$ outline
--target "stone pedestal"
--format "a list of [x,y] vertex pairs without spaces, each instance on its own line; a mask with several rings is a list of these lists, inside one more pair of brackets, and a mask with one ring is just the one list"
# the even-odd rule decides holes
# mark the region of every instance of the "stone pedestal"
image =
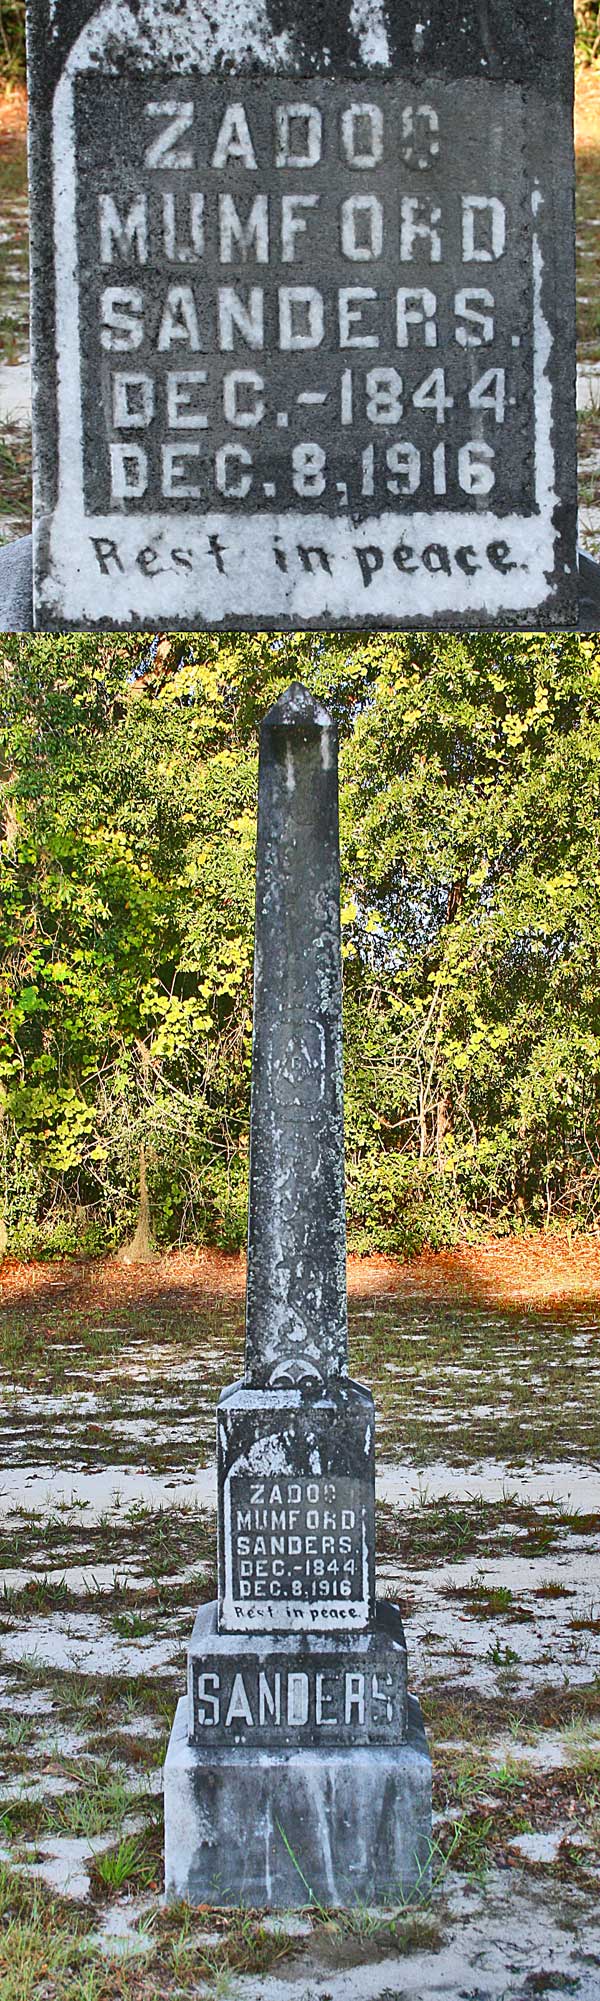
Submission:
[[165,1886],[168,1899],[186,1898],[193,1903],[284,1909],[311,1903],[350,1908],[357,1903],[394,1904],[428,1883],[431,1832],[431,1766],[418,1703],[409,1697],[407,1738],[396,1745],[318,1748],[202,1751],[189,1742],[187,1703],[180,1699],[165,1764]]

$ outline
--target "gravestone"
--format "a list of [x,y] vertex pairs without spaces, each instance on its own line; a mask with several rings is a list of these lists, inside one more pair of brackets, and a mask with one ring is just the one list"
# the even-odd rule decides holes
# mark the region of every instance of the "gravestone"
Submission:
[[38,627],[261,628],[355,626],[571,626],[576,624],[574,338],[571,0],[387,0],[102,0],[28,0],[31,104],[36,568],[35,617]]
[[399,1609],[374,1598],[374,1409],[371,1394],[348,1377],[347,1360],[336,730],[327,712],[298,684],[270,709],[261,731],[256,909],[246,1353],[245,1380],[222,1393],[217,1414],[219,1598],[198,1611],[188,1655],[188,1695],[178,1705],[165,1767],[166,1895],[198,1902],[284,1908],[309,1901],[341,1906],[404,1897],[427,1879],[431,1838],[431,1767],[419,1706],[407,1691],[406,1647]]

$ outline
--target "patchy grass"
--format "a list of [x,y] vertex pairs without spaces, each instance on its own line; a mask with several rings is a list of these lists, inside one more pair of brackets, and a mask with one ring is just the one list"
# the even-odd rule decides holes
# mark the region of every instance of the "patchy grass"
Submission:
[[75,1781],[76,1791],[64,1793],[45,1808],[44,1830],[51,1834],[62,1834],[89,1839],[121,1825],[127,1814],[135,1810],[139,1797],[131,1791],[124,1772],[116,1770],[110,1760],[86,1758],[76,1765],[66,1762],[65,1771],[67,1776]]
[[94,1875],[100,1886],[109,1891],[120,1891],[126,1887],[145,1891],[151,1884],[154,1889],[158,1887],[157,1878],[160,1874],[160,1861],[157,1869],[156,1857],[152,1855],[148,1847],[137,1835],[124,1836],[117,1847],[95,1857]]
[[[214,1596],[214,1517],[195,1505],[150,1508],[135,1502],[112,1517],[108,1514],[92,1524],[75,1514],[70,1518],[16,1509],[4,1534],[0,1536],[0,1563],[21,1564],[52,1555],[89,1568],[90,1574],[81,1591],[70,1589],[60,1577],[55,1583],[47,1575],[37,1576],[18,1589],[5,1587],[0,1613],[0,1627],[7,1631],[15,1616],[55,1611],[59,1606],[75,1610],[84,1598],[90,1608],[97,1601],[116,1610],[153,1602],[161,1613],[187,1604],[194,1597]],[[167,1574],[211,1561],[207,1574],[197,1576],[185,1587],[163,1582]],[[121,1574],[129,1561],[139,1562],[146,1570],[146,1584],[136,1593],[135,1585]],[[113,1581],[94,1585],[94,1566],[114,1565]]]
[[515,1762],[497,1767],[481,1757],[476,1766],[460,1758],[453,1764],[446,1759],[434,1778],[435,1803],[442,1820],[441,1849],[452,1847],[453,1865],[481,1879],[492,1866],[510,1866],[512,1845],[521,1834],[556,1835],[557,1853],[551,1864],[535,1860],[532,1867],[558,1869],[558,1873],[577,1871],[582,1878],[591,1861],[587,1843],[591,1832],[590,1803],[584,1787],[575,1783],[572,1769],[533,1773]]
[[[90,1972],[85,1945],[86,1920],[83,1916],[58,1900],[49,1898],[39,1886],[34,1887],[0,1863],[0,1989],[3,2001],[30,2001],[50,1992],[59,2001],[75,2001],[77,1979],[83,1981]],[[104,2001],[101,1984],[79,1986],[78,2001]]]
[[468,1740],[469,1751],[486,1752],[497,1737],[507,1732],[520,1741],[538,1744],[545,1734],[562,1734],[566,1746],[576,1746],[600,1738],[600,1676],[582,1688],[558,1687],[550,1683],[526,1696],[515,1712],[502,1696],[485,1697],[471,1689],[429,1690],[427,1696],[427,1726],[434,1743],[442,1748]]
[[[411,1463],[428,1468],[433,1428],[444,1435],[445,1450],[455,1466],[491,1456],[523,1468],[535,1457],[595,1463],[600,1455],[600,1365],[594,1331],[600,1301],[598,1244],[568,1247],[538,1240],[523,1246],[493,1247],[480,1253],[480,1298],[473,1297],[474,1252],[448,1254],[404,1266],[387,1261],[380,1293],[367,1291],[351,1299],[351,1368],[377,1389],[380,1457],[392,1459],[403,1445],[409,1417]],[[214,1456],[214,1406],[221,1383],[241,1373],[243,1348],[242,1261],[183,1258],[165,1258],[152,1277],[140,1272],[119,1295],[120,1268],[113,1259],[70,1267],[22,1267],[6,1261],[0,1363],[15,1384],[14,1413],[20,1454],[50,1462],[61,1457],[61,1442],[50,1426],[42,1397],[69,1390],[69,1429],[78,1464],[91,1470],[110,1459],[121,1467],[142,1467],[149,1473],[191,1473]],[[534,1297],[527,1309],[521,1302],[520,1258],[527,1276],[536,1253],[548,1267],[547,1290],[553,1303]],[[60,1549],[60,1523],[52,1515],[44,1530],[49,1544]],[[579,1296],[569,1284],[579,1255],[582,1278]],[[194,1353],[202,1353],[202,1395],[197,1388]],[[161,1525],[164,1562],[170,1561],[168,1524]],[[429,1344],[435,1348],[436,1371],[424,1366]],[[506,1298],[485,1312],[495,1286]],[[132,1516],[126,1546],[132,1553],[136,1523]],[[153,1383],[151,1418],[148,1413],[148,1384]],[[136,1527],[144,1533],[143,1507]],[[589,1396],[580,1395],[585,1374]],[[30,1391],[25,1407],[20,1386]],[[10,1427],[10,1400],[4,1421]]]
[[[208,1979],[213,1993],[226,1993],[224,1978],[228,1971],[265,1972],[294,1950],[294,1941],[268,1935],[256,1915],[236,1913],[224,1920],[218,1945],[203,1947],[199,1927],[186,1909],[155,1915],[151,1931],[146,1931],[151,1947],[150,1963],[128,1959],[114,1967],[103,1955],[89,1929],[89,1915],[0,1865],[0,1990],[3,2001],[59,2001],[156,2001],[157,1996],[186,1998],[199,1994],[198,1982]],[[132,1925],[130,1937],[135,1942],[136,1931]]]
[[579,359],[593,361],[600,359],[600,71],[590,70],[580,74],[577,80],[576,99],[577,189],[576,212],[577,242],[577,333]]
[[[488,1558],[493,1548],[497,1553],[531,1557],[541,1555],[564,1545],[564,1532],[572,1526],[572,1519],[559,1504],[540,1506],[520,1504],[509,1497],[503,1502],[489,1502],[480,1496],[460,1506],[445,1499],[409,1509],[378,1506],[378,1550],[380,1557],[391,1556],[407,1568],[468,1558]],[[465,1598],[467,1610],[476,1611],[478,1616],[493,1617],[492,1603],[499,1593],[482,1587],[479,1601],[474,1586],[453,1588],[454,1595]],[[598,1516],[595,1512],[577,1518],[577,1534],[595,1539],[598,1534]]]
[[[244,1263],[178,1255],[137,1274],[106,1262],[3,1269],[5,1315],[0,1341],[3,1464],[0,1476],[0,1561],[6,1573],[0,1608],[4,1662],[0,1672],[0,1823],[12,1864],[0,1951],[0,1993],[14,2001],[149,2001],[223,1994],[244,1973],[258,2001],[265,1974],[302,1952],[299,1987],[379,1961],[395,1966],[412,1951],[435,1955],[448,1936],[447,1899],[469,1882],[480,1938],[490,1877],[535,1885],[553,1912],[559,1892],[573,1927],[590,1925],[597,1892],[593,1848],[600,1831],[600,1670],[598,1591],[581,1583],[598,1563],[599,1511],[574,1476],[593,1480],[600,1452],[597,1404],[600,1247],[539,1240],[399,1264],[351,1265],[351,1367],[376,1393],[381,1474],[411,1473],[409,1496],[377,1508],[381,1587],[403,1600],[412,1684],[421,1697],[434,1759],[436,1819],[433,1902],[379,1916],[358,1907],[347,1914],[312,1911],[306,1940],[268,1929],[262,1913],[162,1907],[162,1801],[156,1789],[177,1698],[184,1688],[184,1648],[199,1599],[214,1595],[215,1519],[210,1505],[197,1506],[196,1483],[214,1456],[214,1409],[220,1387],[241,1373]],[[32,1867],[67,1888],[71,1868],[78,1894],[60,1895],[27,1874]],[[91,1642],[115,1669],[95,1674],[88,1666]],[[124,1957],[109,1958],[110,1926],[121,1926]],[[55,1642],[72,1647],[72,1666],[56,1665]],[[160,1671],[147,1668],[157,1640],[165,1649]],[[527,1486],[540,1468],[542,1499],[532,1499]],[[43,1465],[47,1498],[31,1484]],[[133,1500],[121,1491],[128,1476],[139,1483]],[[173,1489],[186,1476],[190,1501]],[[15,1639],[26,1657],[10,1659]]]
[[534,1616],[531,1609],[518,1603],[512,1590],[504,1585],[490,1588],[481,1583],[463,1587],[454,1585],[448,1588],[448,1594],[456,1598],[463,1603],[467,1611],[471,1610],[478,1618],[493,1619],[504,1616],[508,1617],[514,1622],[530,1622]]
[[[3,533],[3,521],[9,520],[13,525],[12,536],[29,533],[31,521],[31,487],[32,465],[31,439],[28,431],[14,425],[6,425],[0,438],[0,539]],[[3,281],[0,268],[0,286]],[[2,334],[2,325],[0,321],[0,339]]]

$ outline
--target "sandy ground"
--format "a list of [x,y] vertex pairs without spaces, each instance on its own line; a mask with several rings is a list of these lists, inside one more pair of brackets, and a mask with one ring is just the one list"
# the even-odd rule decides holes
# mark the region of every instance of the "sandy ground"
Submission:
[[[156,1996],[230,1995],[233,2001],[392,2001],[520,2001],[571,1993],[586,2001],[600,1997],[600,1567],[599,1244],[543,1236],[416,1259],[350,1261],[351,1368],[375,1390],[378,1434],[378,1590],[400,1601],[406,1628],[411,1685],[422,1701],[434,1762],[434,1893],[411,1912],[330,1914],[316,1910],[266,1923],[260,1915],[162,1908],[161,1768],[196,1604],[214,1594],[215,1516],[214,1417],[219,1388],[239,1375],[242,1361],[244,1262],[208,1252],[179,1253],[130,1269],[117,1262],[1,1267],[0,1433],[0,1908],[12,1912],[0,1958],[1,2001],[155,2001]],[[18,1884],[20,1960],[9,1944]]]

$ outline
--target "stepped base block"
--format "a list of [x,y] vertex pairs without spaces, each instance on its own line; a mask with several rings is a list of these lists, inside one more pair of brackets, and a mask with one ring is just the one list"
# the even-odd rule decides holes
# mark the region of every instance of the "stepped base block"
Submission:
[[197,1613],[188,1654],[189,1740],[212,1758],[217,1748],[255,1750],[356,1749],[365,1744],[398,1746],[408,1735],[406,1643],[399,1608],[388,1601],[376,1601],[374,1622],[369,1630],[346,1634],[298,1633],[226,1634],[217,1630],[217,1603],[202,1604]]
[[286,1909],[314,1902],[327,1906],[350,1908],[357,1903],[391,1904],[427,1883],[431,1846],[431,1764],[418,1701],[409,1697],[408,1740],[395,1746],[319,1750],[201,1751],[188,1741],[188,1706],[184,1697],[178,1704],[164,1770],[165,1840],[165,1885],[167,1899],[225,1906]]

